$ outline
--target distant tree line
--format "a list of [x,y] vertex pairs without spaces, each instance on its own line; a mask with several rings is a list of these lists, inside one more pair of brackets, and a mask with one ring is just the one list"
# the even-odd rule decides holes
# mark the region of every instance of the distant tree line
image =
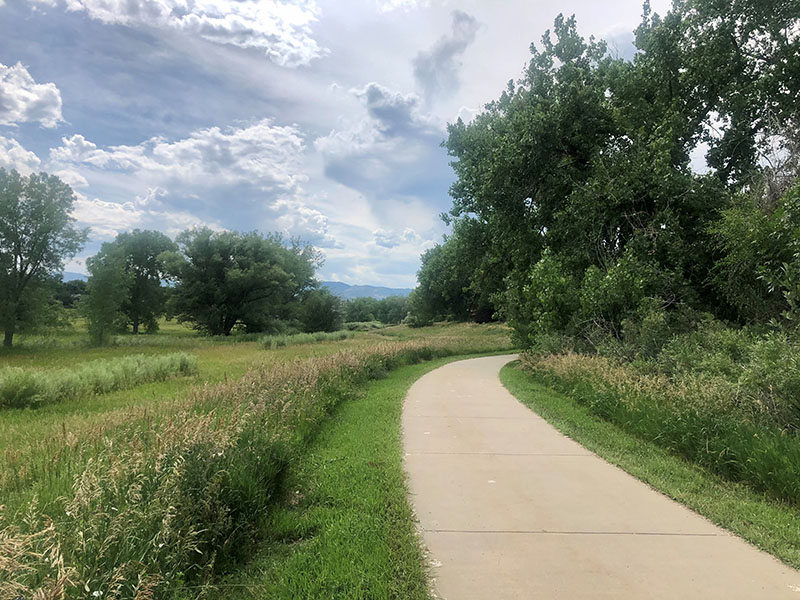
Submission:
[[[453,206],[446,219],[454,225],[450,237],[423,255],[417,288],[410,300],[412,319],[419,324],[438,318],[485,320],[490,315],[508,320],[521,343],[529,346],[549,333],[565,334],[592,343],[604,338],[634,338],[644,323],[661,323],[666,330],[690,329],[704,313],[731,323],[795,327],[800,317],[800,81],[800,4],[794,0],[676,0],[666,16],[656,16],[645,2],[643,21],[635,32],[636,54],[632,61],[616,58],[604,42],[580,37],[574,18],[559,17],[533,52],[524,74],[472,121],[452,123],[446,143],[457,178],[452,187]],[[708,173],[694,172],[691,161],[704,154]]]
[[362,297],[344,301],[343,306],[343,317],[346,322],[366,322],[377,321],[384,324],[399,324],[406,318],[408,311],[408,299],[401,296],[391,296],[383,299],[377,299],[370,297]]
[[0,169],[0,324],[4,332],[4,346],[10,347],[17,332],[64,324],[64,307],[77,308],[87,321],[90,334],[96,343],[106,343],[111,335],[125,331],[137,333],[158,331],[158,320],[166,316],[188,324],[205,334],[227,336],[236,331],[273,333],[339,330],[343,321],[342,302],[318,284],[314,274],[321,263],[321,256],[312,246],[274,234],[218,232],[205,228],[190,229],[171,239],[158,231],[136,230],[119,234],[114,241],[104,243],[98,253],[87,260],[88,282],[60,282],[64,262],[77,254],[86,242],[88,230],[77,228],[71,214],[75,197],[73,191],[57,177],[43,173],[24,176],[13,170]]

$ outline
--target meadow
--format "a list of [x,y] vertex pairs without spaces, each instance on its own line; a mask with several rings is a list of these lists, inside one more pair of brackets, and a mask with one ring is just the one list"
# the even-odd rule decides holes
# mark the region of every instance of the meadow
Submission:
[[0,524],[0,598],[23,597],[186,598],[208,594],[216,580],[236,566],[266,533],[264,524],[280,496],[286,470],[302,459],[304,449],[326,418],[343,400],[353,397],[364,384],[400,366],[443,356],[505,350],[511,346],[505,326],[442,325],[415,330],[400,326],[279,346],[256,339],[208,339],[171,326],[154,335],[138,336],[135,342],[99,349],[80,344],[77,339],[22,340],[18,348],[0,355],[3,366],[48,374],[68,369],[78,372],[97,361],[117,361],[134,356],[163,357],[180,350],[196,359],[197,371],[106,393],[94,392],[31,408],[0,410],[0,493],[3,499]]

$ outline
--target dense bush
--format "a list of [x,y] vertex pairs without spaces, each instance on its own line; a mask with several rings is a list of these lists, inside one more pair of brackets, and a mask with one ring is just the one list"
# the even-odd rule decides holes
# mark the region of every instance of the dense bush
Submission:
[[103,394],[118,390],[131,388],[141,384],[163,380],[173,376],[185,376],[197,373],[197,360],[194,356],[182,353],[163,355],[139,355],[107,360],[92,361],[74,369],[39,371],[10,367],[0,369],[0,408],[14,408],[33,407],[74,399],[93,394]]

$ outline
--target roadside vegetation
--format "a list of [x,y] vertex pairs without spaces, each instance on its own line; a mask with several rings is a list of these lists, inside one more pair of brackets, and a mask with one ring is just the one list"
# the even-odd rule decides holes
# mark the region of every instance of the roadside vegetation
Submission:
[[[635,422],[632,427],[601,418],[584,396],[574,394],[571,389],[563,393],[552,388],[552,379],[533,377],[528,369],[519,364],[510,364],[501,371],[501,380],[511,393],[562,432],[592,451],[658,490],[778,558],[793,568],[800,569],[800,524],[796,502],[779,501],[744,484],[735,482],[677,454],[659,440],[639,435],[640,422]],[[683,429],[673,423],[672,431]],[[697,432],[688,429],[687,438]]]
[[267,533],[261,548],[239,571],[221,583],[220,590],[230,599],[269,598],[291,600],[297,598],[427,600],[430,596],[423,553],[408,502],[403,466],[400,422],[403,400],[411,384],[425,373],[455,358],[448,358],[400,368],[384,379],[371,383],[338,407],[299,461],[288,470],[284,491],[275,510],[264,525]]
[[302,344],[318,343],[322,342],[348,339],[354,337],[355,334],[351,331],[342,330],[344,331],[307,333],[301,333],[289,335],[275,335],[262,337],[259,341],[260,345],[266,349],[274,349],[287,346]]
[[[484,328],[460,325],[431,328],[429,335],[404,328],[391,338],[375,334],[308,346],[316,355],[291,354],[253,366],[242,378],[189,388],[182,394],[134,403],[121,410],[105,405],[98,420],[88,420],[86,429],[67,429],[63,419],[44,444],[26,435],[28,443],[3,449],[9,459],[0,470],[4,501],[0,542],[5,562],[0,563],[0,590],[5,594],[72,596],[102,592],[103,597],[194,597],[246,557],[268,531],[261,528],[275,506],[287,468],[302,460],[304,449],[336,405],[356,394],[363,384],[398,367],[436,357],[508,349],[508,331],[499,326]],[[250,354],[259,354],[259,345],[243,343],[235,347],[250,347]],[[27,421],[29,428],[41,427],[38,421]]]

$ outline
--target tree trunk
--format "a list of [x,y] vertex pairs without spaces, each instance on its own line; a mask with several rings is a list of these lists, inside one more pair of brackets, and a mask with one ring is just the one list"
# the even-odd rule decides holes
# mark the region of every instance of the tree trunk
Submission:
[[133,334],[136,335],[139,333],[139,324],[138,320],[135,319],[132,324]]
[[4,339],[3,346],[7,348],[12,347],[14,331],[13,329],[6,329],[4,335]]

